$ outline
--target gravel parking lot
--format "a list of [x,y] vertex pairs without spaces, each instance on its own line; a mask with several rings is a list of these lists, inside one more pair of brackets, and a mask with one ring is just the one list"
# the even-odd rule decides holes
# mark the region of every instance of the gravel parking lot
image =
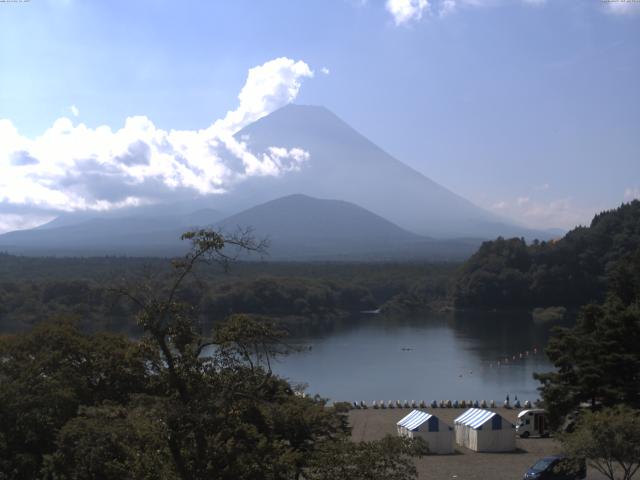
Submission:
[[[429,455],[416,461],[420,480],[438,479],[481,480],[521,480],[526,470],[541,457],[561,453],[561,446],[552,438],[533,438],[523,439],[517,438],[516,443],[517,451],[508,453],[479,453],[457,446],[454,455]],[[349,413],[353,439],[357,441],[378,439],[387,434],[397,435],[396,422],[411,411],[410,409],[370,409],[364,410],[354,410]],[[441,421],[453,426],[453,420],[466,409],[439,408],[437,409],[424,409],[439,417]],[[494,410],[514,424],[519,410],[499,408]],[[587,479],[600,480],[606,479],[599,472],[590,470]]]

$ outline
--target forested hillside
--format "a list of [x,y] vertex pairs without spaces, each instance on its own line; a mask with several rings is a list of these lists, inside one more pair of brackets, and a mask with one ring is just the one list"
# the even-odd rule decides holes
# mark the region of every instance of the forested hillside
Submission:
[[[197,276],[182,284],[178,296],[193,305],[203,324],[213,324],[233,313],[261,315],[285,321],[288,327],[304,329],[388,304],[396,307],[410,303],[413,310],[427,307],[426,300],[445,301],[451,277],[458,264],[430,263],[289,263],[237,262],[227,274],[212,266],[202,265],[197,272]],[[111,257],[77,258],[47,258],[19,257],[0,253],[0,332],[24,331],[49,318],[61,316],[77,318],[85,331],[111,331],[137,333],[137,327],[131,320],[136,312],[135,305],[118,295],[114,289],[128,285],[145,284],[152,280],[159,284],[170,275],[167,259]]]
[[501,237],[494,241],[486,242],[479,249],[462,267],[456,280],[453,295],[455,305],[459,307],[512,307],[579,306],[590,302],[603,300],[611,274],[622,259],[640,249],[640,201],[635,200],[614,210],[606,211],[596,215],[589,226],[576,228],[557,241],[527,243],[522,239],[505,239]]

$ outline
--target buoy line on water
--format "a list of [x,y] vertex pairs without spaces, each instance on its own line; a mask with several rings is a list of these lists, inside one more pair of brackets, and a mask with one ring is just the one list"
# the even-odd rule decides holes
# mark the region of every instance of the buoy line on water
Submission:
[[531,356],[535,356],[539,353],[539,349],[535,346],[530,349],[511,355],[506,355],[501,357],[497,360],[490,362],[485,362],[488,364],[489,368],[505,366],[516,362],[520,360],[524,360]]
[[[513,408],[529,408],[540,405],[540,398],[532,402],[528,400],[521,403],[516,396],[512,405],[507,398],[502,404],[498,404],[493,400],[488,401],[484,400],[480,401],[464,400],[459,401],[443,400],[426,403],[423,399],[418,403],[414,400],[401,402],[400,400],[392,401],[376,400],[372,401],[370,407],[366,402],[362,401],[344,402],[350,405],[351,409],[364,409],[371,408],[375,409],[442,408],[489,408],[493,409],[498,407]],[[497,360],[490,362],[481,362],[490,368],[497,367],[507,366],[521,360],[525,360],[530,357],[535,356],[540,352],[537,346],[533,346],[532,348],[512,355],[506,355],[501,357]],[[411,351],[412,347],[402,347],[401,351]],[[464,376],[459,373],[458,377],[462,378]],[[469,374],[473,374],[473,370],[469,370]]]

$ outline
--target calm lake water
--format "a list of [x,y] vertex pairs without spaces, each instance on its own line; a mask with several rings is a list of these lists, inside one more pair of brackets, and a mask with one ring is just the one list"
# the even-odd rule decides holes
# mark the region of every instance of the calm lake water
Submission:
[[309,350],[280,358],[274,366],[275,372],[293,382],[308,384],[307,392],[337,401],[424,400],[494,400],[502,402],[508,393],[512,401],[516,395],[521,400],[535,400],[539,395],[533,373],[548,371],[552,368],[542,351],[548,340],[551,324],[540,325],[533,322],[527,314],[505,313],[458,313],[403,321],[386,319],[373,315],[342,323],[329,331],[295,339],[295,343],[309,346]]

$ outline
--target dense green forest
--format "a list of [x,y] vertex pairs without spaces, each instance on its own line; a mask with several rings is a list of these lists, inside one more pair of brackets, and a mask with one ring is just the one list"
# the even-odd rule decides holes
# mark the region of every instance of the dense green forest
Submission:
[[[382,307],[386,311],[417,311],[446,303],[450,281],[458,265],[450,263],[312,263],[236,262],[226,273],[215,265],[200,264],[193,277],[183,283],[178,294],[180,299],[189,302],[197,311],[201,322],[207,327],[233,313],[241,313],[268,316],[286,323],[292,330],[317,326],[361,312]],[[60,316],[71,316],[79,319],[83,329],[90,331],[110,330],[138,334],[140,330],[131,320],[137,308],[116,292],[120,288],[153,280],[160,283],[171,274],[167,259],[112,257],[69,258],[46,258],[24,257],[0,254],[0,323],[2,331],[22,331],[45,319]]]
[[640,248],[640,201],[635,200],[614,210],[603,212],[595,216],[589,227],[577,227],[557,241],[527,243],[522,239],[499,239],[483,243],[479,250],[465,263],[458,274],[452,294],[454,304],[458,307],[538,307],[557,306],[576,307],[594,301],[603,301],[607,288],[608,280],[620,261]]
[[[207,326],[220,321],[233,312],[267,316],[286,323],[291,329],[318,326],[368,310],[381,309],[383,313],[405,315],[454,306],[458,308],[530,308],[556,306],[577,307],[593,301],[602,301],[613,274],[622,259],[640,248],[640,201],[635,201],[596,216],[589,227],[578,227],[558,241],[525,243],[523,239],[497,239],[486,243],[464,264],[442,263],[237,262],[226,272],[213,265],[201,264],[192,278],[182,284],[178,296],[197,310],[201,323]],[[139,328],[130,321],[137,308],[118,295],[115,289],[153,279],[159,283],[170,274],[167,259],[115,257],[63,258],[37,258],[0,254],[0,324],[2,331],[22,331],[47,318],[70,316],[80,319],[83,329],[91,331],[107,330],[139,334]]]

